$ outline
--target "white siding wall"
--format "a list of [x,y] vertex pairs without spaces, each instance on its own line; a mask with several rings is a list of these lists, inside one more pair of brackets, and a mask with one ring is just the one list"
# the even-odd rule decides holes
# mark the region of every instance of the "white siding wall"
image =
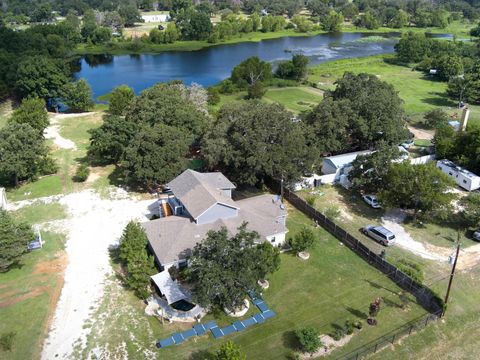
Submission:
[[[279,246],[283,244],[285,242],[286,234],[284,233],[279,233],[281,234],[277,234],[270,236],[269,236],[266,238],[271,244],[275,246]],[[273,243],[272,240],[275,240]]]

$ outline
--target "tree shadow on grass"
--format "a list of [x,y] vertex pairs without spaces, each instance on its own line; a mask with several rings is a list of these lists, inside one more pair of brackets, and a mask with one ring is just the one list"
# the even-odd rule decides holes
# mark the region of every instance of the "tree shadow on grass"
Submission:
[[354,316],[361,319],[366,320],[368,317],[369,316],[365,313],[361,311],[350,307],[348,307],[344,308]]
[[402,305],[392,300],[387,298],[383,298],[383,301],[387,307],[400,308],[402,308]]
[[377,289],[382,289],[387,291],[393,294],[397,295],[397,292],[387,288],[370,280],[366,279],[363,280],[370,284],[369,285]]
[[448,98],[443,94],[439,93],[434,93],[430,94],[433,95],[437,96],[435,97],[422,98],[421,100],[422,102],[427,104],[442,107],[456,107],[457,103]]
[[191,354],[191,355],[189,358],[189,360],[211,360],[215,359],[214,355],[210,352],[207,350],[200,350]]
[[295,333],[292,329],[283,333],[282,338],[283,345],[287,348],[294,350],[300,349],[300,345],[301,346]]
[[355,191],[345,189],[341,186],[336,186],[337,192],[343,197],[343,202],[349,211],[356,215],[367,219],[373,221],[377,221],[378,219],[383,213],[381,210],[371,208],[365,203],[363,201],[360,194],[353,192]]

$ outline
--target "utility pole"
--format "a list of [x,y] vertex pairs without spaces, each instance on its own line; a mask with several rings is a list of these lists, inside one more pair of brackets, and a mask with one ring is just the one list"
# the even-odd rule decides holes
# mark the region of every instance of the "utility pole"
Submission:
[[458,259],[460,247],[460,234],[458,233],[457,247],[456,252],[454,263],[452,267],[448,286],[446,294],[444,301],[444,309],[443,309],[441,317],[445,315],[447,303],[448,303],[450,292],[453,280],[455,273],[456,266]]

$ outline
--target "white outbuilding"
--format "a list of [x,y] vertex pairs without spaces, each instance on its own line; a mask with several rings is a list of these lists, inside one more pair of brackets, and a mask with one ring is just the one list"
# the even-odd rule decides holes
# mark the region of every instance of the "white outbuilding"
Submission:
[[458,166],[450,160],[445,159],[437,161],[437,167],[452,178],[457,184],[459,186],[468,191],[472,191],[476,190],[480,188],[480,176],[477,175],[463,168]]

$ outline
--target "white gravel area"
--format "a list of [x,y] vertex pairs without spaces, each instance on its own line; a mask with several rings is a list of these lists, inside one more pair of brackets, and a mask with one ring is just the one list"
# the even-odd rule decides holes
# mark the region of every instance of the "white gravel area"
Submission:
[[424,244],[413,239],[411,235],[407,232],[401,224],[405,219],[406,215],[402,211],[397,209],[386,213],[382,219],[382,225],[394,233],[396,238],[395,246],[399,246],[410,251],[419,256],[426,259],[440,261],[448,261],[448,257],[442,255],[429,250]]
[[52,139],[55,145],[62,149],[76,149],[76,146],[74,142],[61,136],[59,127],[58,120],[62,118],[61,115],[54,115],[50,117],[50,126],[47,127],[44,132],[44,137],[47,139]]
[[66,250],[68,257],[68,263],[65,273],[65,281],[48,337],[45,342],[41,356],[42,359],[70,359],[74,344],[84,344],[89,331],[88,327],[84,328],[85,323],[96,309],[102,296],[107,276],[112,274],[112,269],[110,265],[109,248],[116,245],[126,224],[133,219],[145,221],[145,215],[149,214],[148,208],[155,200],[139,200],[130,196],[122,190],[116,190],[113,194],[113,199],[103,199],[95,192],[91,190],[86,190],[82,192],[67,194],[58,201],[67,208],[69,218],[62,223],[67,237],[66,242]]

